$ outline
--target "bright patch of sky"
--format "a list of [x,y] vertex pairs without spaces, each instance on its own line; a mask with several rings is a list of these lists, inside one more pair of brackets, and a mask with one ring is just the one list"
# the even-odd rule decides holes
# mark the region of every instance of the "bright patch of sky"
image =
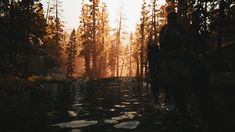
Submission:
[[[141,7],[143,0],[101,0],[101,2],[105,2],[107,5],[107,9],[108,11],[110,24],[111,28],[116,28],[118,27],[118,23],[120,12],[121,7],[123,7],[123,14],[125,19],[123,21],[123,25],[125,25],[125,31],[128,32],[133,32],[135,29],[137,23],[138,23],[140,16]],[[61,7],[63,11],[61,15],[62,19],[65,23],[65,29],[70,31],[71,29],[76,28],[78,27],[79,23],[79,17],[81,13],[81,4],[82,0],[59,0],[62,1],[62,5]],[[45,11],[47,7],[47,2],[50,0],[41,0],[44,6]],[[158,0],[159,5],[160,4],[162,4],[166,1],[164,0]],[[152,0],[146,0],[147,3],[151,1]]]

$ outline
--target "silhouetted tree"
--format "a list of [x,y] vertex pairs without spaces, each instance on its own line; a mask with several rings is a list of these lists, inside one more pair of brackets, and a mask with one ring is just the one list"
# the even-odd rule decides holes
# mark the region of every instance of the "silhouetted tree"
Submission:
[[64,37],[64,32],[63,27],[64,27],[63,23],[62,23],[59,15],[61,11],[60,8],[61,2],[58,0],[54,0],[56,1],[51,1],[51,8],[48,14],[48,18],[47,23],[48,24],[47,29],[47,34],[44,39],[45,46],[47,51],[57,60],[60,65],[62,61],[62,53],[63,47],[62,49],[63,42],[65,35]]
[[92,27],[90,19],[91,19],[91,16],[89,15],[90,9],[89,5],[83,1],[82,6],[81,14],[80,19],[80,23],[81,25],[79,27],[80,31],[79,29],[80,33],[81,31],[80,35],[82,43],[82,49],[80,54],[84,57],[85,61],[85,71],[87,76],[91,78],[92,70],[91,64],[92,56],[91,57],[92,52],[91,47],[92,47],[91,43],[92,43],[91,37],[92,39],[91,27]]
[[92,3],[90,7],[91,7],[91,13],[90,11],[92,25],[91,30],[92,36],[91,40],[92,42],[92,48],[91,46],[92,53],[92,78],[96,78],[97,76],[97,35],[98,25],[99,9],[99,4],[100,0],[91,0],[91,4]]
[[114,77],[115,75],[116,67],[116,63],[117,49],[116,51],[117,47],[115,46],[117,46],[115,41],[113,39],[110,44],[110,46],[108,50],[108,63],[107,64],[110,71],[110,76]]
[[66,72],[67,77],[72,78],[73,76],[75,64],[75,58],[77,54],[77,44],[76,39],[75,28],[71,33],[69,40],[69,42],[66,47],[66,52],[68,57],[67,58],[67,74]]
[[[0,4],[2,6],[0,16],[0,28],[3,29],[0,36],[3,36],[4,39],[3,44],[5,49],[5,53],[3,52],[2,52],[6,58],[4,60],[8,60],[9,64],[13,66],[17,69],[22,73],[24,72],[25,76],[29,73],[30,65],[29,59],[31,54],[34,54],[42,43],[41,39],[46,35],[46,22],[44,17],[42,4],[38,1],[29,0],[15,1],[11,0],[13,1],[5,1]],[[6,39],[7,37],[9,41],[5,41]]]
[[118,78],[119,74],[119,69],[120,69],[119,65],[120,51],[121,37],[122,28],[123,18],[123,7],[121,7],[119,18],[119,22],[116,34],[116,54],[117,52],[116,57],[116,75]]
[[136,75],[134,76],[139,77],[140,77],[140,60],[139,58],[140,54],[139,50],[140,52],[140,42],[139,44],[140,40],[139,42],[140,38],[140,34],[139,29],[140,31],[140,26],[138,25],[137,24],[136,29],[134,36],[133,49],[132,57],[133,56],[134,61],[136,65]]
[[110,35],[109,36],[110,32],[109,21],[107,11],[107,7],[105,3],[102,3],[101,8],[101,12],[100,12],[98,20],[99,20],[98,28],[97,39],[97,61],[97,77],[102,77],[106,76],[107,72],[107,50],[109,45]]
[[140,45],[140,77],[143,78],[144,76],[144,66],[146,70],[145,64],[146,64],[146,38],[148,38],[147,35],[148,37],[147,32],[148,30],[146,28],[148,25],[148,13],[149,13],[147,9],[145,0],[144,0],[142,6],[141,15],[140,22],[141,20],[140,29],[140,34],[141,34],[140,38],[141,36],[140,40],[141,44]]
[[132,50],[133,46],[133,33],[130,34],[129,43],[129,76],[132,76],[132,54],[133,50],[132,52],[133,48]]

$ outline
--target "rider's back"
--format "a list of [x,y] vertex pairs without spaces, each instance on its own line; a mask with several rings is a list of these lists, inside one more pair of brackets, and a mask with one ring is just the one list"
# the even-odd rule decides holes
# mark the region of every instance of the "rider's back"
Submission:
[[183,28],[177,23],[172,23],[168,24],[162,27],[160,34],[160,46],[162,50],[167,51],[178,50],[182,50],[184,46],[185,40],[184,41],[185,37],[185,36]]

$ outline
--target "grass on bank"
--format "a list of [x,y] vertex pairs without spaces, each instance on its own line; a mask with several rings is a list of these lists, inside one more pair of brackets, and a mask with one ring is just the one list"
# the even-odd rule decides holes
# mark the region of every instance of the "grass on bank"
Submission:
[[[64,76],[58,75],[50,75],[44,76],[32,75],[26,79],[22,79],[22,78],[16,76],[0,77],[0,90],[8,91],[14,90],[18,91],[17,89],[23,86],[33,86],[38,84],[55,82],[63,82],[67,80],[68,79]],[[225,88],[235,88],[235,73],[231,72],[223,72],[219,73],[212,73],[211,76],[212,87]]]
[[66,80],[66,77],[62,76],[53,76],[49,75],[45,76],[40,76],[34,75],[27,78],[28,79],[23,79],[16,76],[2,77],[0,77],[0,90],[14,90],[19,87],[24,86],[31,86],[43,83],[52,82],[60,82]]

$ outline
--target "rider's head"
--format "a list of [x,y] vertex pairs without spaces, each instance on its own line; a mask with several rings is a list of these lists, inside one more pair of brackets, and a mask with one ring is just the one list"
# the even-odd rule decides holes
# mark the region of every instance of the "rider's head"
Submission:
[[167,19],[168,23],[176,23],[177,21],[177,16],[176,12],[172,11],[168,13]]

